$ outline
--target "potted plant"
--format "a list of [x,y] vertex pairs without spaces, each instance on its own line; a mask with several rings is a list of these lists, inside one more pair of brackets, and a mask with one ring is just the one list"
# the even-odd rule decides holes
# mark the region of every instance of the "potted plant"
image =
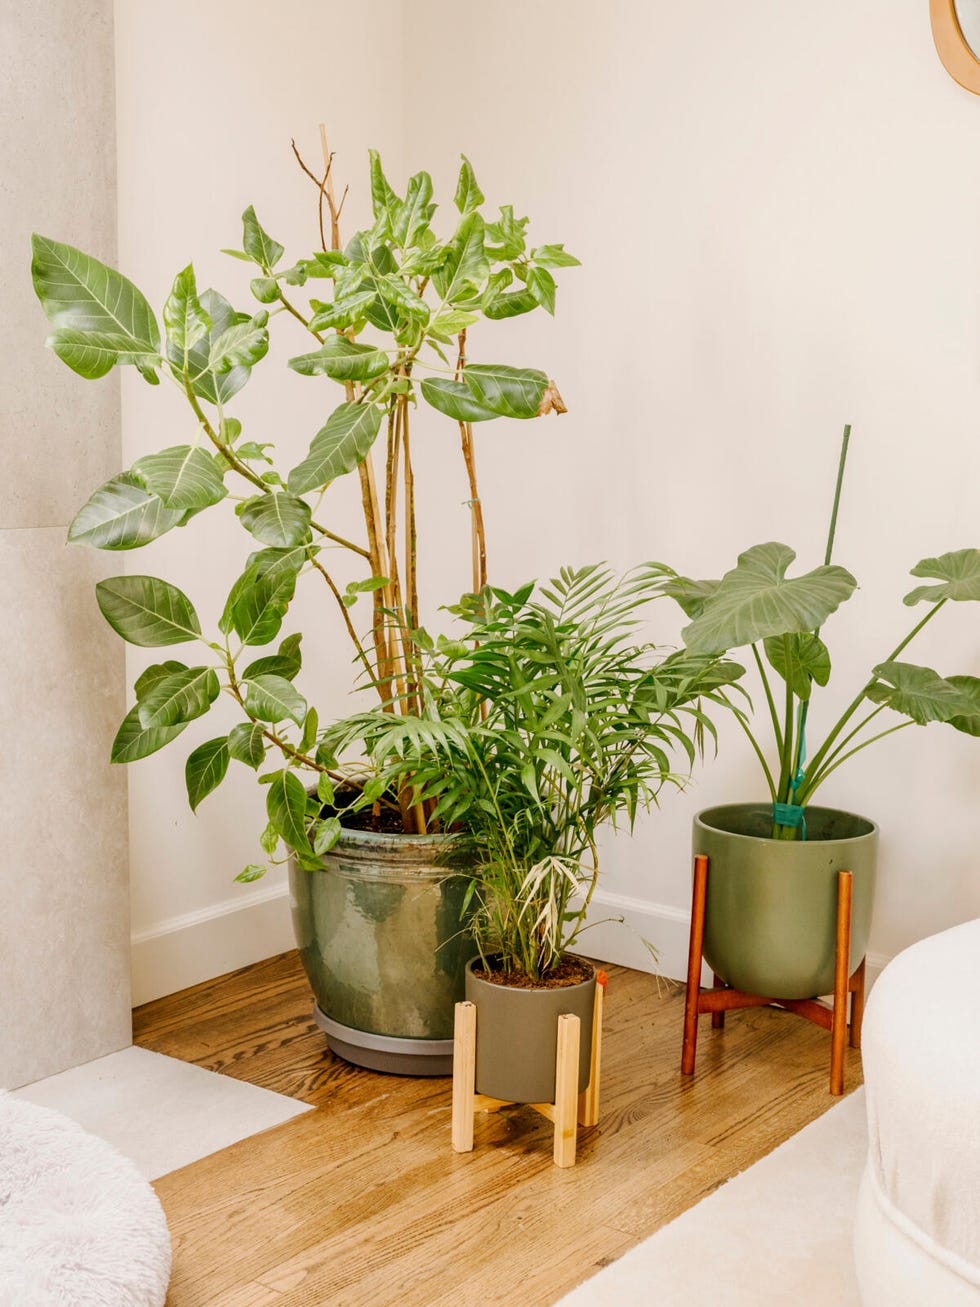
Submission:
[[[446,874],[447,826],[410,789],[334,753],[318,713],[298,685],[302,664],[301,633],[280,635],[298,584],[318,585],[349,639],[363,691],[384,723],[426,712],[429,683],[423,675],[411,417],[419,403],[443,414],[461,452],[468,485],[473,590],[486,585],[486,536],[477,480],[474,425],[503,417],[522,421],[565,410],[557,389],[542,370],[469,360],[466,341],[470,328],[555,305],[555,270],[578,263],[560,244],[529,245],[526,220],[505,204],[491,220],[469,161],[462,159],[448,234],[436,234],[432,178],[418,171],[399,197],[372,151],[369,171],[374,223],[342,245],[331,155],[323,140],[324,171],[318,176],[295,154],[318,191],[320,247],[292,263],[249,206],[243,214],[242,248],[226,252],[252,266],[252,309],[241,311],[215,289],[199,290],[192,264],[178,273],[162,312],[164,332],[144,295],[123,275],[69,245],[35,235],[32,270],[35,289],[53,329],[47,344],[79,376],[97,380],[118,365],[133,365],[149,384],[176,385],[191,411],[187,442],[147,455],[97,489],[72,521],[68,540],[108,550],[141,548],[206,511],[235,509],[247,558],[220,614],[203,624],[189,595],[161,577],[125,574],[98,583],[97,600],[106,620],[128,643],[159,648],[194,643],[201,653],[186,662],[169,657],[143,671],[112,749],[112,762],[133,762],[166,746],[221,699],[235,704],[240,721],[194,749],[186,761],[187,794],[193,810],[220,784],[232,762],[254,769],[265,792],[266,826],[259,842],[270,860],[283,844],[293,864],[294,913],[303,957],[342,1052],[367,1064],[445,1071],[466,954],[458,936],[463,881]],[[326,420],[295,467],[278,463],[275,445],[241,427],[233,402],[267,352],[272,324],[297,341],[288,368],[325,387]],[[354,540],[335,529],[331,507],[346,488],[363,507],[363,534]],[[258,860],[236,878],[251,882],[267,870]]]
[[664,785],[684,783],[669,759],[677,751],[689,767],[714,729],[704,707],[725,702],[721,691],[742,675],[742,667],[713,655],[661,651],[636,639],[637,619],[675,573],[651,563],[619,578],[602,565],[565,570],[545,586],[526,585],[511,593],[495,587],[467,596],[452,610],[464,625],[458,639],[435,647],[426,636],[426,713],[388,721],[376,713],[344,721],[327,734],[337,751],[362,740],[388,785],[410,784],[413,798],[445,824],[461,828],[470,871],[467,930],[479,954],[467,967],[466,994],[478,1007],[476,1090],[509,1101],[546,1102],[554,1099],[557,1020],[571,1010],[581,1019],[580,1089],[588,1079],[595,973],[591,963],[573,955],[599,876],[598,832],[621,818],[631,825],[638,810],[656,801]]
[[[826,779],[858,752],[910,726],[941,722],[972,735],[980,735],[980,677],[941,674],[900,659],[908,645],[950,602],[980,600],[980,549],[967,548],[919,561],[910,574],[928,580],[905,595],[906,606],[929,605],[925,614],[873,670],[816,748],[807,741],[808,712],[814,688],[828,685],[832,662],[821,632],[826,621],[857,587],[853,574],[831,562],[850,428],[844,432],[824,564],[797,577],[786,576],[795,552],[775,541],[748,548],[720,581],[679,578],[666,586],[691,620],[682,633],[690,653],[714,654],[749,646],[758,672],[775,745],[775,766],[771,766],[747,711],[737,706],[734,711],[758,758],[769,794],[765,802],[721,806],[701,812],[694,818],[694,852],[710,856],[703,954],[718,976],[736,989],[785,999],[804,998],[832,990],[834,969],[837,870],[851,870],[854,879],[850,959],[861,959],[866,951],[874,893],[877,828],[868,818],[811,804]],[[903,721],[881,719],[886,711],[900,715]]]

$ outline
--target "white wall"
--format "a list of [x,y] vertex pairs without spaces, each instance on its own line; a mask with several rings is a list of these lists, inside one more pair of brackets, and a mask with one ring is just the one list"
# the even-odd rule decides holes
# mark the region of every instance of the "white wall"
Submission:
[[[862,590],[828,627],[836,675],[811,721],[818,732],[912,623],[900,602],[917,559],[976,542],[979,396],[980,176],[972,163],[980,102],[953,84],[934,55],[925,6],[908,0],[829,1],[818,8],[770,0],[613,3],[495,0],[463,8],[446,0],[378,1],[357,8],[366,39],[335,59],[327,30],[347,9],[291,0],[278,39],[225,0],[200,7],[183,0],[162,10],[117,3],[121,263],[157,304],[186,260],[248,304],[247,273],[212,252],[236,241],[238,213],[252,201],[268,228],[292,250],[311,245],[314,194],[287,154],[291,133],[316,157],[316,122],[326,119],[365,212],[364,149],[380,146],[396,179],[428,166],[448,206],[459,150],[470,155],[490,203],[513,202],[541,241],[564,239],[585,265],[562,275],[557,321],[540,314],[472,332],[472,356],[539,365],[557,378],[570,413],[538,424],[498,424],[477,439],[493,576],[505,584],[577,561],[662,559],[693,575],[717,575],[747,545],[774,537],[798,547],[804,567],[821,561],[841,427],[850,420],[855,433],[835,557],[858,575]],[[183,756],[220,729],[212,714],[171,750],[130,769],[137,994],[144,998],[288,946],[285,916],[265,881],[250,890],[230,884],[262,828],[261,796],[243,770],[190,816],[183,801]],[[879,956],[980,911],[976,860],[980,751],[972,739],[938,727],[908,730],[838,773],[822,797],[876,817],[882,828],[881,880],[872,946]],[[663,949],[666,969],[677,975],[684,944],[690,816],[702,805],[761,794],[746,744],[729,728],[718,760],[608,851],[606,896]],[[422,537],[431,608],[467,584],[466,489],[452,437],[429,426],[417,442],[422,513],[459,504],[459,518]],[[131,565],[183,583],[204,612],[217,608],[241,560],[239,528],[215,529],[202,521],[138,554]],[[303,447],[322,417],[312,383],[269,373],[259,368],[240,406],[251,431]],[[133,381],[123,390],[126,459],[189,435],[179,403]],[[948,610],[909,655],[945,672],[980,671],[976,610]],[[323,626],[318,642],[328,700],[341,710],[347,670]],[[655,639],[675,640],[681,623],[664,607],[651,630]],[[179,67],[184,94],[161,106],[165,69]],[[627,934],[608,953],[643,959]]]

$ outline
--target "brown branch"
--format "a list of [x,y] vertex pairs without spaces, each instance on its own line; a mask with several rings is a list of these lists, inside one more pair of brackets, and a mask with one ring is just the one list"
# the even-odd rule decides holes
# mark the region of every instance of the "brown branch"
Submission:
[[[485,528],[482,507],[478,489],[475,458],[475,450],[471,423],[460,421],[461,445],[469,483],[470,497],[473,564],[473,591],[479,593],[487,583],[486,550]],[[459,347],[456,370],[456,381],[460,380],[466,363],[466,328],[459,333]]]
[[328,248],[325,235],[323,210],[325,189],[327,182],[327,176],[329,172],[329,164],[327,174],[321,179],[316,177],[303,160],[293,139],[291,143],[292,149],[298,163],[302,170],[316,185],[319,193],[318,204],[318,217],[321,247],[325,252]]

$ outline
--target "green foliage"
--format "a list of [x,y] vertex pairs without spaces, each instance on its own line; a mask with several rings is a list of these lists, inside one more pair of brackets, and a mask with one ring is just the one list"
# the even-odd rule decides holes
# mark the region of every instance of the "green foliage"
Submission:
[[185,780],[191,810],[195,812],[201,800],[214,790],[223,780],[229,765],[229,742],[227,737],[219,737],[201,745],[189,755],[185,769]]
[[[906,606],[928,601],[933,607],[884,660],[874,666],[869,679],[807,760],[804,747],[808,709],[814,686],[827,686],[831,672],[831,658],[819,629],[857,587],[853,575],[830,562],[850,431],[844,432],[837,488],[824,564],[797,578],[786,578],[786,571],[796,554],[783,543],[757,545],[739,556],[736,567],[719,581],[678,577],[664,585],[664,592],[676,600],[691,621],[683,632],[686,647],[695,653],[722,652],[750,644],[760,675],[776,746],[777,767],[772,769],[742,707],[735,712],[759,760],[774,803],[805,805],[828,776],[860,750],[906,726],[942,722],[968,734],[980,734],[980,699],[977,678],[965,676],[942,677],[932,669],[896,660],[908,644],[948,601],[980,601],[980,549],[965,549],[923,560],[911,569],[912,576],[936,579],[938,584],[920,586],[904,597]],[[869,735],[868,728],[886,707],[907,720]],[[785,705],[780,715],[765,663],[785,682]],[[773,838],[797,839],[800,827],[773,827]],[[877,707],[845,734],[849,722],[869,701]]]

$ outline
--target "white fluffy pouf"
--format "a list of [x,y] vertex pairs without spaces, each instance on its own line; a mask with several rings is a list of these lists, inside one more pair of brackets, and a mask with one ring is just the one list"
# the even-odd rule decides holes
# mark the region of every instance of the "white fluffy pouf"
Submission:
[[156,1194],[129,1160],[58,1112],[0,1093],[0,1304],[4,1307],[163,1307],[170,1275],[171,1247],[165,1218]]

